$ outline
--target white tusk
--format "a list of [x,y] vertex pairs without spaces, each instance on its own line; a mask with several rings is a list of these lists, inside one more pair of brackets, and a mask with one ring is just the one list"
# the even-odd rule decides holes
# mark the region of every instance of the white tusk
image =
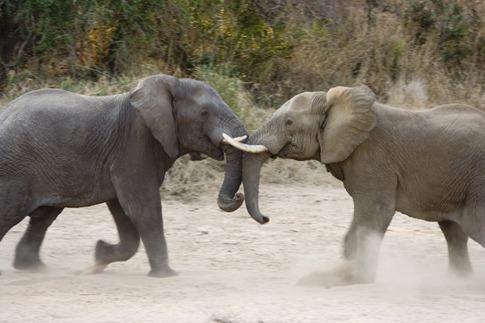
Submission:
[[245,142],[247,138],[247,136],[245,135],[243,136],[241,136],[234,138],[233,139],[239,142]]
[[222,134],[224,138],[222,142],[226,144],[230,144],[227,140],[227,138],[229,138],[238,142],[244,142],[247,138],[247,136],[246,135],[234,138],[232,138],[226,134],[224,133],[222,133]]
[[237,139],[239,138],[232,138],[226,134],[224,133],[223,132],[224,142],[225,143],[229,144],[234,147],[239,149],[245,152],[254,153],[256,154],[266,152],[268,151],[268,148],[263,145],[250,145],[240,142]]

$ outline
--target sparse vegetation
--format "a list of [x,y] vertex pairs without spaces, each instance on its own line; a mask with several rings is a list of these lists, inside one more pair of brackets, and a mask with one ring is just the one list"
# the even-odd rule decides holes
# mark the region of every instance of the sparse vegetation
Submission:
[[[128,91],[140,77],[161,72],[205,80],[215,87],[251,131],[257,128],[271,112],[289,98],[302,91],[323,90],[339,85],[352,86],[367,83],[378,95],[379,101],[406,107],[423,107],[458,101],[485,108],[485,2],[470,0],[359,0],[345,1],[333,0],[313,1],[291,0],[224,0],[206,1],[200,0],[146,1],[94,0],[63,1],[41,0],[0,0],[0,106],[25,92],[42,87],[56,87],[91,95],[104,95]],[[222,164],[211,161],[200,161],[192,170],[191,161],[181,158],[168,177],[181,185],[168,184],[165,194],[183,196],[188,189],[195,194],[199,182],[222,181],[212,173],[222,169]],[[271,181],[288,179],[310,181],[315,179],[302,176],[305,166],[310,169],[319,165],[298,163],[298,170],[291,163],[275,161],[264,167],[271,168],[263,178]],[[208,168],[207,172],[199,172],[201,165]]]

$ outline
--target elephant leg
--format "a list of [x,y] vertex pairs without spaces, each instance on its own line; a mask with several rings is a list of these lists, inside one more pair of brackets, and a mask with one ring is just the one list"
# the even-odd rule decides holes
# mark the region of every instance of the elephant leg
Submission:
[[22,210],[15,207],[11,205],[7,199],[0,199],[0,242],[3,238],[10,229],[22,221],[26,216],[26,214]]
[[354,267],[354,271],[351,275],[354,282],[368,283],[374,281],[377,268],[379,250],[382,240],[395,212],[395,200],[393,196],[394,190],[388,189],[389,196],[382,195],[373,197],[371,193],[369,196],[360,196],[354,199],[354,216],[351,224],[344,241],[344,256]]
[[137,251],[139,247],[140,237],[133,223],[125,213],[118,200],[113,200],[106,203],[112,215],[115,222],[120,240],[118,244],[110,244],[102,240],[98,240],[95,251],[96,270],[93,268],[91,273],[96,273],[101,271],[110,263],[120,261],[125,261],[131,258]]
[[29,224],[23,236],[17,245],[13,267],[20,270],[29,270],[36,271],[45,267],[45,266],[40,259],[39,252],[47,230],[63,209],[62,207],[53,207],[43,206],[36,209],[29,214],[30,218]]
[[26,201],[21,199],[22,196],[25,196],[24,192],[20,190],[15,190],[10,187],[15,187],[15,183],[11,183],[9,182],[5,183],[0,180],[0,192],[3,192],[0,196],[0,242],[7,232],[13,227],[22,221],[27,215],[28,211],[26,211]]
[[[168,258],[167,244],[165,240],[162,213],[161,200],[159,190],[160,184],[155,173],[150,175],[148,171],[143,178],[139,177],[135,179],[128,181],[126,177],[114,177],[113,182],[118,199],[119,204],[118,208],[122,209],[126,215],[131,221],[134,228],[128,230],[134,238],[134,232],[140,237],[144,245],[148,258],[151,269],[148,275],[154,277],[168,277],[178,274],[170,268]],[[125,227],[133,227],[129,225]]]
[[439,226],[443,233],[447,242],[449,259],[449,265],[450,271],[460,276],[469,276],[472,272],[472,268],[471,263],[469,257],[467,245],[468,240],[468,236],[463,230],[461,226],[455,222],[449,221],[439,221]]
[[[374,281],[377,270],[377,266],[380,247],[382,240],[395,212],[395,190],[391,189],[391,184],[387,190],[371,190],[366,194],[354,196],[354,217],[344,242],[344,256],[350,263],[348,275],[350,278],[350,283],[369,283]],[[375,195],[373,192],[379,192]]]
[[22,221],[25,217],[26,216],[17,217],[9,216],[9,212],[1,211],[0,212],[0,241],[1,241],[7,232],[13,227]]
[[473,184],[470,188],[470,192],[476,192],[470,194],[468,199],[465,205],[463,213],[460,219],[460,223],[461,227],[467,236],[475,241],[485,248],[485,192],[482,190],[485,186],[485,177],[478,183]]
[[354,217],[349,228],[345,236],[344,243],[344,251],[343,249],[344,258],[348,260],[355,259],[357,254],[358,248],[358,244],[356,232],[357,227],[356,222]]
[[357,251],[354,259],[349,259],[355,261],[355,270],[353,274],[354,283],[369,283],[374,281],[377,269],[378,258],[381,242],[394,214],[394,210],[382,212],[376,209],[373,213],[362,212],[356,211],[355,218],[356,224],[355,235],[355,239],[357,242]]
[[136,227],[144,244],[151,268],[151,270],[148,275],[152,277],[168,277],[178,275],[175,271],[171,269],[169,265],[167,245],[164,234],[163,223],[163,219],[161,215],[161,203],[156,210],[145,210],[140,216],[135,218],[134,221]]
[[374,281],[377,269],[378,256],[381,242],[395,212],[393,203],[385,204],[381,202],[375,203],[369,203],[364,199],[362,203],[358,201],[354,200],[355,206],[354,217],[344,240],[344,255],[345,261],[334,268],[320,272],[313,273],[302,278],[299,282],[300,284],[317,285],[323,285],[327,287],[360,283],[369,283]]

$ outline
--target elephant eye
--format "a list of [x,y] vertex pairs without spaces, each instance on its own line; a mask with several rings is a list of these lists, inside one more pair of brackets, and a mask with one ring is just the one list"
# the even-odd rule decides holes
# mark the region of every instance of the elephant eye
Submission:
[[287,125],[285,126],[289,126],[293,124],[293,121],[291,119],[287,119],[285,124]]
[[204,110],[201,114],[201,115],[204,119],[208,117],[209,116],[209,112],[206,110]]

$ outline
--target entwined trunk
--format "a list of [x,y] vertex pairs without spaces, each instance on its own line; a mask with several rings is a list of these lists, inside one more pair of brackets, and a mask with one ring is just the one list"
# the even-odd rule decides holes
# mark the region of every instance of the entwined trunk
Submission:
[[237,192],[240,186],[242,179],[242,152],[234,147],[228,146],[225,145],[223,148],[226,160],[226,169],[223,183],[219,192],[218,199],[218,205],[222,211],[232,212],[238,209],[244,201],[244,194]]
[[243,159],[243,180],[244,192],[246,196],[246,206],[249,213],[254,220],[261,224],[267,223],[270,220],[260,212],[259,207],[259,186],[260,174],[261,168],[264,163],[269,157],[269,153],[255,154],[245,153]]

